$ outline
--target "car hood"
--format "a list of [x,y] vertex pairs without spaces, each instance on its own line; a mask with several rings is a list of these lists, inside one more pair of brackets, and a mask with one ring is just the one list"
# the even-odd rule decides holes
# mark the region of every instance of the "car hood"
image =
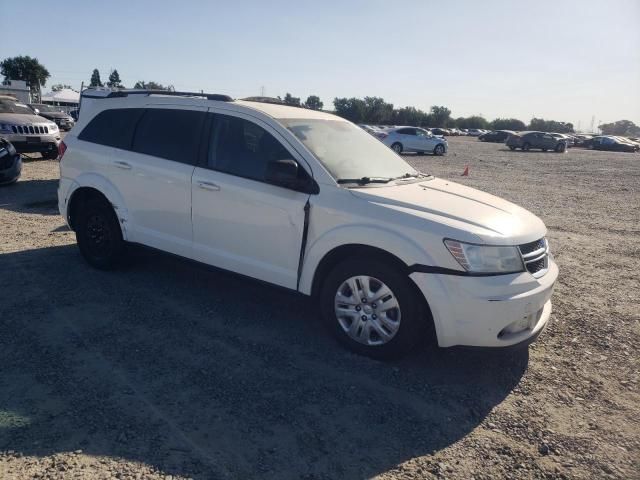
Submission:
[[[528,211],[510,202],[495,196],[469,187],[445,180],[435,178],[433,179],[409,184],[384,186],[376,188],[364,188],[350,189],[355,196],[374,204],[406,213],[471,234],[484,243],[499,245],[518,245],[536,240],[546,235],[546,227],[540,219]],[[459,240],[473,241],[473,239],[457,238]]]
[[52,123],[47,119],[37,115],[8,113],[0,113],[0,123],[8,123],[16,125],[28,125],[33,124]]
[[53,119],[54,118],[70,118],[69,115],[63,112],[40,112],[40,116],[47,118]]

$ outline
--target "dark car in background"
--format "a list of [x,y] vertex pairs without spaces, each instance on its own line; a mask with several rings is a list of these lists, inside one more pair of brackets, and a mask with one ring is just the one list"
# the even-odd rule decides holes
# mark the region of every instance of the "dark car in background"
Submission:
[[636,152],[640,150],[640,144],[628,140],[621,137],[611,136],[597,136],[591,140],[589,148],[596,150],[630,152]]
[[550,133],[534,131],[525,132],[515,133],[509,136],[505,144],[512,150],[519,148],[524,151],[528,151],[532,149],[539,149],[543,151],[553,150],[553,151],[561,153],[566,151],[568,147],[568,140],[565,138],[556,138]]
[[516,132],[508,130],[497,130],[489,132],[483,134],[478,137],[478,140],[488,142],[504,143],[508,138],[511,135],[515,134]]
[[69,131],[75,124],[74,119],[66,113],[59,110],[52,106],[44,104],[29,104],[29,107],[38,115],[48,119],[56,123],[60,130]]
[[16,151],[12,144],[7,139],[0,138],[0,185],[6,185],[14,183],[19,179],[21,173],[22,165],[21,156]]
[[448,129],[440,128],[430,128],[431,133],[436,136],[445,136],[450,135],[450,131]]

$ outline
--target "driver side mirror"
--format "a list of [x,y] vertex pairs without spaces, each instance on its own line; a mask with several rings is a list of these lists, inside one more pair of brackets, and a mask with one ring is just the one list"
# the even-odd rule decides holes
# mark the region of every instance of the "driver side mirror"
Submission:
[[317,186],[314,182],[307,178],[300,178],[298,173],[299,169],[298,163],[292,159],[283,159],[281,160],[272,161],[267,164],[265,179],[269,183],[305,193],[317,193]]

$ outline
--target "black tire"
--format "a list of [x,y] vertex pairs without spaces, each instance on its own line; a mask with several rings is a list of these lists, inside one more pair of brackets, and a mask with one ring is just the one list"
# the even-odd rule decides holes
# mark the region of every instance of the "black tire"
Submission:
[[564,153],[566,150],[566,144],[562,143],[560,143],[555,147],[555,151],[558,153]]
[[524,151],[529,151],[531,147],[530,143],[527,142],[523,144],[522,149]]
[[112,207],[105,199],[96,197],[90,199],[84,204],[78,208],[77,217],[74,222],[74,227],[76,234],[76,238],[81,254],[90,265],[101,270],[111,270],[119,264],[123,256],[125,244],[117,217]]
[[41,155],[44,160],[53,160],[57,159],[59,154],[58,153],[57,149],[49,151],[45,152],[42,152]]
[[[349,349],[359,354],[374,358],[387,360],[397,358],[407,354],[423,339],[430,330],[431,320],[430,314],[418,292],[406,274],[391,263],[373,258],[354,257],[335,266],[325,279],[321,289],[319,298],[322,319],[326,326],[339,342]],[[338,290],[350,278],[356,276],[369,276],[379,280],[389,287],[399,304],[400,320],[399,328],[393,337],[385,343],[378,345],[368,345],[359,342],[349,336],[339,321],[335,311],[335,301]],[[367,321],[372,321],[373,316]]]
[[509,146],[509,148],[512,152],[513,151],[517,148],[514,146]]
[[403,146],[401,143],[397,142],[395,142],[395,143],[391,145],[391,149],[394,150],[399,156],[403,151]]
[[549,149],[545,148],[540,149],[543,151],[541,152],[547,152],[547,150]]
[[436,145],[433,152],[435,156],[440,156],[444,155],[445,149],[443,144],[440,144]]

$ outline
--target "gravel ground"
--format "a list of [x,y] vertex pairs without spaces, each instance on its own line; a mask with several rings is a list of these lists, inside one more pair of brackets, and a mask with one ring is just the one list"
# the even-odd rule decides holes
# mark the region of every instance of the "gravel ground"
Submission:
[[[20,183],[0,190],[0,478],[77,478],[318,479],[341,478],[640,478],[639,346],[640,294],[640,155],[573,150],[566,154],[509,152],[501,144],[484,144],[468,138],[453,138],[446,157],[406,156],[420,170],[495,193],[530,209],[547,223],[551,246],[561,270],[555,296],[551,326],[527,352],[482,352],[459,349],[420,351],[397,363],[381,363],[343,351],[324,331],[306,298],[226,274],[213,272],[160,254],[134,250],[130,266],[109,274],[91,269],[79,257],[74,238],[56,212],[57,165],[51,161],[27,161]],[[459,176],[468,163],[471,176]]]

